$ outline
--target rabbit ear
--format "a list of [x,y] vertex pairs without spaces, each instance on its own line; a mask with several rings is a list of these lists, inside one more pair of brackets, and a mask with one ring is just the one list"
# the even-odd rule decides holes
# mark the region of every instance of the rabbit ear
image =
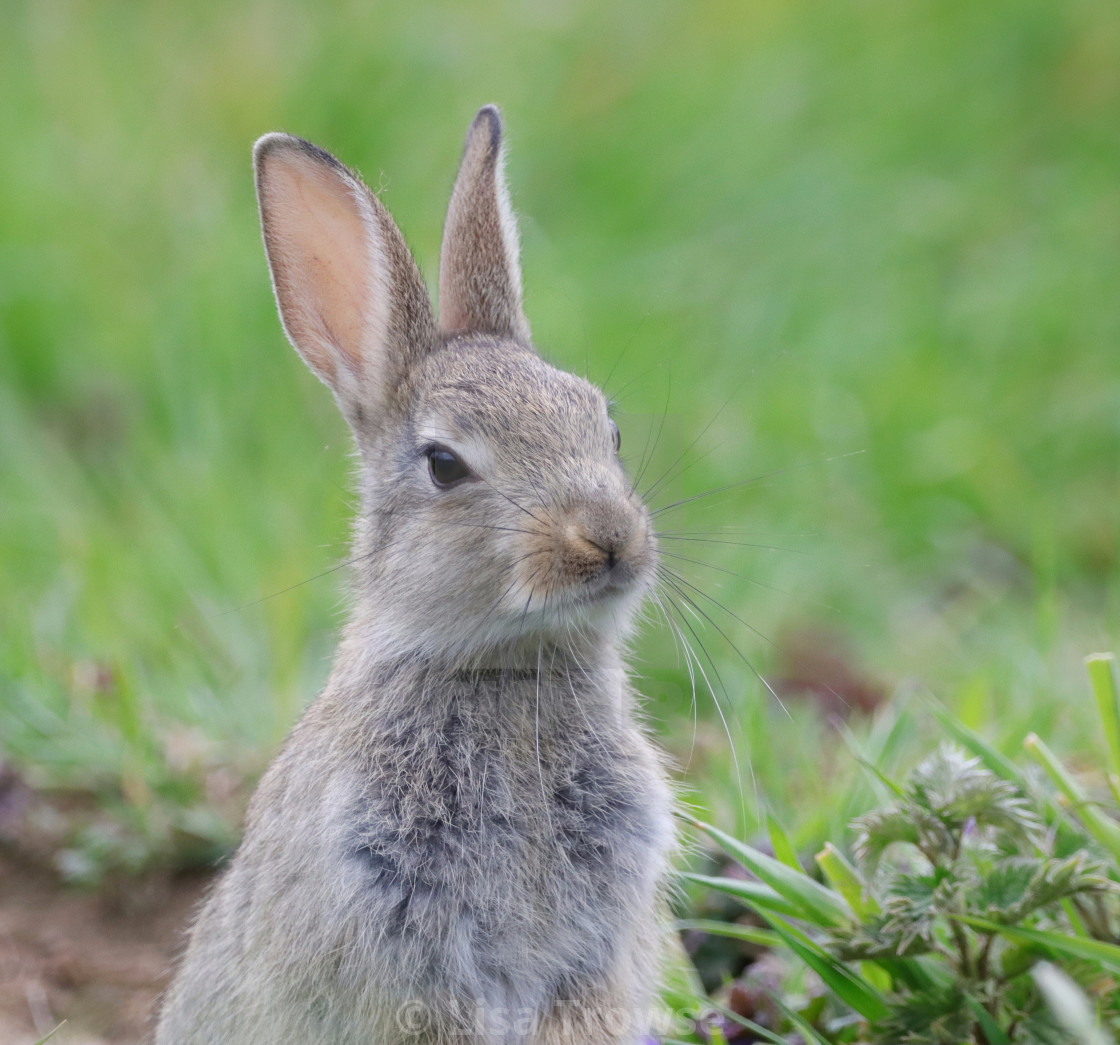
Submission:
[[280,315],[287,336],[313,372],[331,388],[351,425],[357,429],[366,416],[365,407],[386,408],[412,363],[433,346],[436,336],[432,307],[424,282],[398,228],[378,199],[341,163],[309,142],[284,134],[269,134],[259,140],[254,149],[255,176],[264,241]]
[[453,190],[443,236],[439,285],[439,326],[443,333],[469,332],[490,333],[529,341],[529,326],[523,314],[518,232],[505,182],[500,114],[495,106],[486,106],[479,111],[469,128],[459,173]]

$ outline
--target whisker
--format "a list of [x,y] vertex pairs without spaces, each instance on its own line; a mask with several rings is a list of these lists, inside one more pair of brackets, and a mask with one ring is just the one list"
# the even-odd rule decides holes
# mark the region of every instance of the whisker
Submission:
[[[724,485],[677,501],[652,511],[651,515],[656,516],[668,511],[699,500],[732,490],[742,488],[759,483],[766,479],[786,474],[814,466],[822,462],[814,460],[764,473],[748,479]],[[865,453],[864,449],[822,458],[824,464]]]
[[373,553],[369,552],[338,563],[312,576],[264,596],[218,613],[206,616],[205,620],[215,620],[259,605],[269,600],[285,594],[351,566],[371,557]]
[[[702,664],[689,643],[685,640],[685,649],[691,650],[696,666],[712,696],[728,740],[736,775],[741,805],[743,825],[747,822],[745,792],[743,785],[740,763],[734,741],[716,691],[712,685]],[[677,611],[680,623],[687,628],[706,658],[730,705],[732,700],[715,663],[696,630],[670,596],[666,593],[670,603]],[[754,780],[753,766],[748,758],[753,785],[757,795],[757,784]]]
[[[514,570],[514,577],[504,591],[493,601],[469,635],[459,644],[459,648],[465,651],[469,650],[475,637],[489,622],[500,605],[518,583],[520,579]],[[517,567],[535,553],[530,552],[524,554],[511,563],[511,567]]]
[[698,586],[690,582],[667,567],[663,566],[659,568],[668,576],[672,578],[676,583],[686,587],[701,597],[707,600],[737,621],[773,647],[777,645],[768,636],[742,618],[729,608],[721,603]]
[[[792,720],[792,716],[788,708],[774,689],[757,668],[725,632],[679,585],[688,583],[669,573],[663,572],[659,567],[658,574],[662,581],[668,584],[684,602],[690,606],[714,628],[769,692],[786,715]],[[772,641],[720,604],[715,603],[772,645]],[[687,585],[714,602],[715,600],[703,593],[693,585]]]
[[663,540],[710,544],[715,544],[739,547],[754,548],[763,550],[787,552],[795,554],[808,555],[812,553],[804,549],[764,544],[755,542],[747,542],[724,540],[716,538],[681,536],[668,535],[655,531],[655,534],[659,540]]
[[458,526],[464,528],[472,528],[503,532],[520,533],[535,536],[548,536],[544,531],[524,528],[481,523],[476,523],[454,520],[440,520],[439,525]]
[[601,387],[606,388],[610,383],[610,381],[618,366],[638,336],[650,315],[650,311],[647,311],[641,318],[630,337],[616,358],[607,376],[601,383]]
[[[696,692],[696,680],[691,659],[686,653],[684,657],[685,665],[690,678],[691,690],[691,706],[693,730],[688,759],[683,767],[686,772],[690,767],[696,746],[698,733],[698,708]],[[673,637],[675,647],[680,655],[682,645],[684,641],[668,612],[658,592],[652,591],[651,597],[658,607]]]
[[737,530],[730,527],[725,527],[721,529],[706,531],[701,530],[657,531],[657,537],[712,537],[757,536],[784,538],[798,538],[805,539],[821,537],[820,532],[797,532],[750,530]]
[[[786,589],[762,582],[745,574],[706,561],[661,549],[659,552],[660,556],[680,560],[732,576],[756,587],[792,598],[804,598]],[[837,606],[815,599],[805,599],[809,603],[832,611],[837,612]]]
[[676,481],[683,475],[721,448],[724,444],[720,443],[709,448],[682,467],[674,475],[670,475],[673,465],[643,493],[643,498],[648,501],[654,498],[668,480]]
[[527,515],[540,525],[546,526],[545,521],[541,519],[528,509],[520,504],[490,481],[479,475],[478,479],[486,485],[515,508]]
[[[255,607],[263,603],[338,572],[351,566],[357,565],[371,558],[377,553],[376,549],[341,561],[311,576],[276,591],[220,612],[206,616],[205,620],[214,620]],[[506,527],[489,524],[464,522],[455,520],[441,520],[441,525],[457,526],[507,532],[522,533],[533,536],[541,536],[546,535],[541,531],[512,527]]]
[[661,549],[659,553],[662,558],[666,557],[686,562],[713,570],[751,583],[752,579],[736,571],[706,561]]
[[699,566],[734,577],[747,583],[782,594],[792,596],[791,592],[766,584],[739,572],[707,561],[661,549],[659,553],[662,558],[670,558]]
[[543,637],[539,637],[538,642],[535,713],[534,727],[535,733],[535,745],[538,774],[540,779],[542,802],[548,827],[549,836],[553,836],[550,811],[550,804],[547,797],[543,773],[540,745],[540,682],[542,662],[542,651]]
[[[671,393],[671,373],[667,385],[665,402],[655,435],[652,428],[647,432],[646,441],[640,460],[638,469],[632,482],[630,491],[632,495],[640,483],[647,467],[652,460],[663,431],[668,412]],[[650,444],[652,435],[652,448]]]
[[[719,408],[704,427],[683,450],[676,459],[644,495],[648,498],[653,496],[655,491],[670,477],[678,465],[706,434],[727,407],[741,391],[749,378],[744,378]],[[713,451],[708,450],[704,456]]]
[[[594,729],[577,695],[574,680],[571,673],[566,673],[573,700],[588,729],[589,735],[594,734]],[[573,663],[587,679],[586,669],[576,656],[574,646],[570,622],[566,622],[565,628],[567,639],[567,651]]]

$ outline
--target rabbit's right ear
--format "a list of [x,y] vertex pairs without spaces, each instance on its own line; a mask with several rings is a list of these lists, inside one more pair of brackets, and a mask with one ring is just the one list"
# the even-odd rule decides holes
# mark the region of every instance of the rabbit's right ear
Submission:
[[332,389],[346,418],[356,430],[393,405],[399,386],[411,365],[434,345],[436,338],[434,315],[425,284],[399,230],[381,203],[352,172],[320,148],[288,134],[267,134],[254,147],[254,166],[263,237],[284,332],[313,372]]

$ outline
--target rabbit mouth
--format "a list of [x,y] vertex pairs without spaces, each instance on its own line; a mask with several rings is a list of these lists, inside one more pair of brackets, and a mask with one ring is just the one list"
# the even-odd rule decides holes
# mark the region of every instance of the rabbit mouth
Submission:
[[605,565],[599,573],[582,581],[573,591],[577,602],[587,605],[601,605],[632,596],[643,587],[643,578],[641,572],[628,562],[617,561],[610,565]]

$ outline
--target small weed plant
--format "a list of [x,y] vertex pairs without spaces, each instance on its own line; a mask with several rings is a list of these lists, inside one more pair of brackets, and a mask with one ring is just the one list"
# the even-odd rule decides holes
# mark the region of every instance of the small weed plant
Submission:
[[[806,873],[780,827],[771,824],[772,856],[698,821],[692,822],[752,874],[746,879],[687,876],[739,899],[756,913],[764,925],[703,923],[705,930],[770,947],[789,958],[787,982],[800,984],[771,1007],[780,1016],[765,1023],[726,1004],[696,1026],[699,1041],[914,1043],[918,1045],[1111,1042],[1120,1029],[1120,826],[1104,802],[1095,801],[1034,734],[1023,742],[1033,764],[1024,771],[946,713],[936,713],[950,737],[899,785],[868,765],[888,802],[854,820],[851,862],[830,843],[815,857],[827,885]],[[1090,658],[1090,670],[1109,746],[1111,803],[1120,799],[1120,705],[1113,657]]]

